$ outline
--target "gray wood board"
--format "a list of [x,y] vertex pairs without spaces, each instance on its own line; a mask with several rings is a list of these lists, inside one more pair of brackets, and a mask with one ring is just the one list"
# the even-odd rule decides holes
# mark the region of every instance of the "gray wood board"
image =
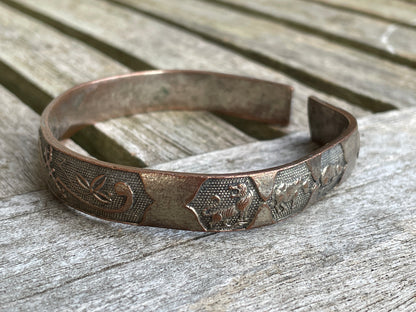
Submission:
[[[280,0],[276,1],[268,0],[253,1],[245,0],[214,0],[213,3],[231,4],[234,9],[243,9],[251,11],[255,14],[260,12],[263,17],[280,21],[304,30],[310,31],[331,39],[381,55],[385,56],[393,60],[416,67],[416,30],[408,27],[393,24],[389,22],[347,11],[326,6],[308,1],[298,0]],[[415,22],[416,24],[416,9],[414,13]]]
[[364,14],[380,18],[399,24],[416,27],[416,9],[413,0],[408,1],[409,3],[401,1],[379,0],[375,1],[371,0],[351,0],[347,1],[339,0],[308,0],[315,2],[351,11],[360,14]]
[[[121,118],[98,124],[89,131],[94,130],[88,142],[93,143],[102,157],[112,162],[131,162],[135,164],[134,159],[138,159],[147,164],[151,164],[194,154],[228,147],[253,141],[255,140],[219,118],[207,112],[167,112],[160,112],[155,114],[139,115],[132,118]],[[80,42],[62,34],[45,25],[10,8],[0,3],[0,60],[7,64],[52,98],[58,95],[67,89],[81,82],[129,72],[127,67]],[[187,141],[183,138],[195,137],[192,141]],[[149,142],[153,143],[149,149]],[[217,133],[221,133],[220,139]]]
[[307,155],[319,146],[315,143],[310,141],[309,133],[301,132],[288,135],[282,138],[266,141],[255,142],[244,145],[243,149],[239,146],[184,158],[152,166],[150,168],[161,170],[189,172],[218,173],[223,173],[242,172],[252,170],[257,170],[274,167],[288,163]]
[[[149,310],[222,310],[226,311],[245,310],[336,310],[411,311],[416,308],[415,295],[416,258],[415,252],[416,172],[414,161],[416,154],[416,109],[409,109],[367,117],[359,121],[362,142],[361,153],[356,169],[350,179],[321,201],[297,215],[275,225],[249,231],[208,235],[179,231],[150,228],[138,228],[97,221],[63,207],[43,191],[8,198],[1,201],[2,222],[1,231],[2,291],[1,296],[3,310],[45,309],[50,310],[121,310],[126,311]],[[21,214],[10,217],[21,209]]]
[[[0,301],[9,303],[31,297],[38,293],[45,293],[73,281],[140,259],[160,250],[212,234],[198,233],[152,228],[138,228],[99,220],[65,207],[56,200],[45,189],[20,195],[3,198],[0,202],[0,238],[0,250],[2,266],[11,270],[3,271],[3,281],[10,284],[1,285],[5,292],[0,294]],[[304,142],[303,135],[298,135],[297,141],[292,134],[290,141],[292,144],[288,145],[288,138],[274,140],[272,145],[268,142],[263,144],[272,146],[272,148],[265,147],[262,154],[265,158],[294,159],[311,150],[315,145]],[[224,170],[232,170],[236,165],[230,161],[223,164]],[[207,163],[213,163],[218,156],[209,154]],[[37,163],[31,160],[32,170],[36,170]],[[246,145],[241,147],[240,152],[247,149]],[[254,158],[252,163],[248,162],[248,166],[253,166]],[[181,169],[176,162],[176,168]],[[203,165],[199,171],[204,170]],[[43,274],[38,274],[41,269]]]
[[112,2],[123,3],[169,22],[217,41],[264,62],[271,66],[282,68],[291,75],[327,92],[334,94],[376,111],[396,107],[402,108],[416,105],[414,94],[416,90],[416,71],[404,66],[365,53],[310,34],[303,33],[280,24],[262,19],[249,14],[234,12],[226,8],[203,1],[185,0],[173,3],[167,0],[143,0],[139,1],[129,0],[116,0]]
[[[45,184],[39,170],[40,162],[38,163],[39,156],[38,143],[39,116],[0,84],[0,170],[1,174],[0,183],[0,198],[12,196],[40,190],[45,188]],[[63,143],[68,147],[84,155],[88,155],[88,153],[68,138]]]
[[[230,51],[218,45],[204,40],[200,37],[171,26],[142,14],[102,1],[91,1],[71,0],[53,1],[41,0],[37,1],[19,0],[14,3],[23,4],[31,9],[57,21],[72,29],[76,29],[120,50],[156,68],[167,69],[187,69],[217,71],[233,74],[237,74],[289,84],[295,88],[292,113],[292,124],[289,128],[283,130],[289,132],[301,129],[305,130],[307,126],[306,107],[307,97],[313,94],[335,105],[348,110],[358,117],[367,114],[367,111],[337,98],[315,90],[285,75]],[[139,147],[131,152],[140,154],[143,147]]]
[[39,171],[36,165],[39,157],[37,142],[37,138],[39,123],[39,116],[33,111],[19,101],[15,96],[10,93],[0,85],[0,165],[1,178],[0,179],[0,198],[32,191],[44,188],[44,183],[41,178]]

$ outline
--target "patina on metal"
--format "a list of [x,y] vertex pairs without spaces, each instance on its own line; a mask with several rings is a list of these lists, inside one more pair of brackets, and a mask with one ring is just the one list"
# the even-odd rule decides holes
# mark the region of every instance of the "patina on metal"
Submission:
[[356,119],[349,113],[312,97],[308,101],[308,109],[311,138],[322,146],[310,154],[285,165],[261,170],[229,174],[202,174],[162,171],[118,165],[83,156],[65,147],[59,140],[68,137],[85,126],[116,117],[161,110],[202,110],[213,111],[274,124],[287,125],[289,121],[292,88],[286,85],[255,79],[209,72],[191,71],[149,71],[114,77],[82,84],[69,90],[51,102],[42,115],[39,140],[41,157],[50,190],[67,205],[100,218],[132,224],[202,231],[223,231],[242,230],[272,224],[303,209],[320,198],[350,175],[359,153],[359,137]]

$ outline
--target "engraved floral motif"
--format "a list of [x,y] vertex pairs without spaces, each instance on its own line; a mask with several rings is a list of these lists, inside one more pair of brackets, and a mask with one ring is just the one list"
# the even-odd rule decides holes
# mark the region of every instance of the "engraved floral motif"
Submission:
[[49,146],[44,148],[43,154],[44,166],[47,168],[49,177],[50,177],[54,184],[54,185],[59,192],[59,195],[64,198],[67,198],[68,196],[65,186],[61,180],[57,177],[56,176],[56,170],[52,167],[53,155],[53,150],[51,146]]
[[[56,195],[68,200],[70,196],[82,202],[87,204],[92,208],[110,213],[119,213],[127,210],[133,206],[133,192],[129,185],[123,182],[116,182],[114,185],[115,194],[103,189],[105,186],[108,180],[107,176],[103,174],[97,176],[89,182],[84,176],[79,173],[75,173],[75,179],[68,176],[63,166],[66,160],[61,160],[53,159],[53,150],[51,146],[45,146],[43,153],[43,158],[44,164],[48,171],[48,174],[54,186]],[[93,201],[85,197],[85,194],[80,193],[75,186],[75,184],[87,191],[87,195],[94,198],[104,205],[109,205],[113,203],[116,196],[121,196],[125,198],[122,204],[116,208],[94,205]],[[53,167],[55,166],[61,170],[62,177],[57,176],[57,170]]]
[[107,178],[105,175],[100,175],[95,178],[89,183],[83,176],[78,173],[76,175],[76,179],[79,185],[86,190],[88,190],[90,194],[91,194],[98,200],[103,203],[109,203],[113,200],[111,198],[112,194],[110,192],[106,191],[100,191],[106,182]]

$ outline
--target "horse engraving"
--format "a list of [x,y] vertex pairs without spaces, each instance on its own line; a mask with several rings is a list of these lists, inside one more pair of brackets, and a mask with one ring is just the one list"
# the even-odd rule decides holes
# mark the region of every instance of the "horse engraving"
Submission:
[[305,194],[310,192],[314,190],[317,186],[314,184],[313,186],[309,181],[305,181],[300,178],[291,183],[282,183],[274,187],[274,206],[277,211],[281,213],[290,209],[293,205],[294,200],[299,196],[301,192],[305,193]]
[[337,164],[335,165],[329,165],[323,168],[322,173],[321,171],[320,185],[324,187],[331,184],[338,178],[339,178],[345,169],[345,166],[344,166]]
[[224,207],[223,203],[221,199],[218,195],[214,195],[212,198],[213,203],[202,210],[202,215],[211,217],[210,227],[213,227],[219,223],[223,222],[226,227],[231,227],[233,224],[233,220],[238,216],[237,222],[242,225],[248,223],[248,210],[251,205],[254,196],[254,192],[248,189],[247,185],[244,183],[240,183],[237,185],[233,185],[228,188],[231,192],[230,197],[233,198],[238,198],[237,202],[233,205]]

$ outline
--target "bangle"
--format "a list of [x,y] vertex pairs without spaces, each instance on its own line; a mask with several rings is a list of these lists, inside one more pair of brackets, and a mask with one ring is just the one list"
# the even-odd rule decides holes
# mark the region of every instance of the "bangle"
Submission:
[[308,98],[308,113],[311,138],[321,146],[312,153],[286,165],[260,170],[229,174],[201,174],[163,171],[125,166],[97,160],[77,153],[64,146],[59,140],[69,137],[84,126],[116,117],[161,110],[208,110],[279,125],[287,125],[289,121],[292,88],[286,85],[255,79],[209,72],[172,70],[141,72],[84,83],[69,90],[52,101],[42,114],[39,141],[41,158],[47,183],[52,193],[67,205],[86,213],[104,219],[132,224],[202,231],[228,231],[248,229],[274,223],[301,210],[316,201],[350,175],[359,153],[359,137],[356,119],[349,113],[312,97]]

